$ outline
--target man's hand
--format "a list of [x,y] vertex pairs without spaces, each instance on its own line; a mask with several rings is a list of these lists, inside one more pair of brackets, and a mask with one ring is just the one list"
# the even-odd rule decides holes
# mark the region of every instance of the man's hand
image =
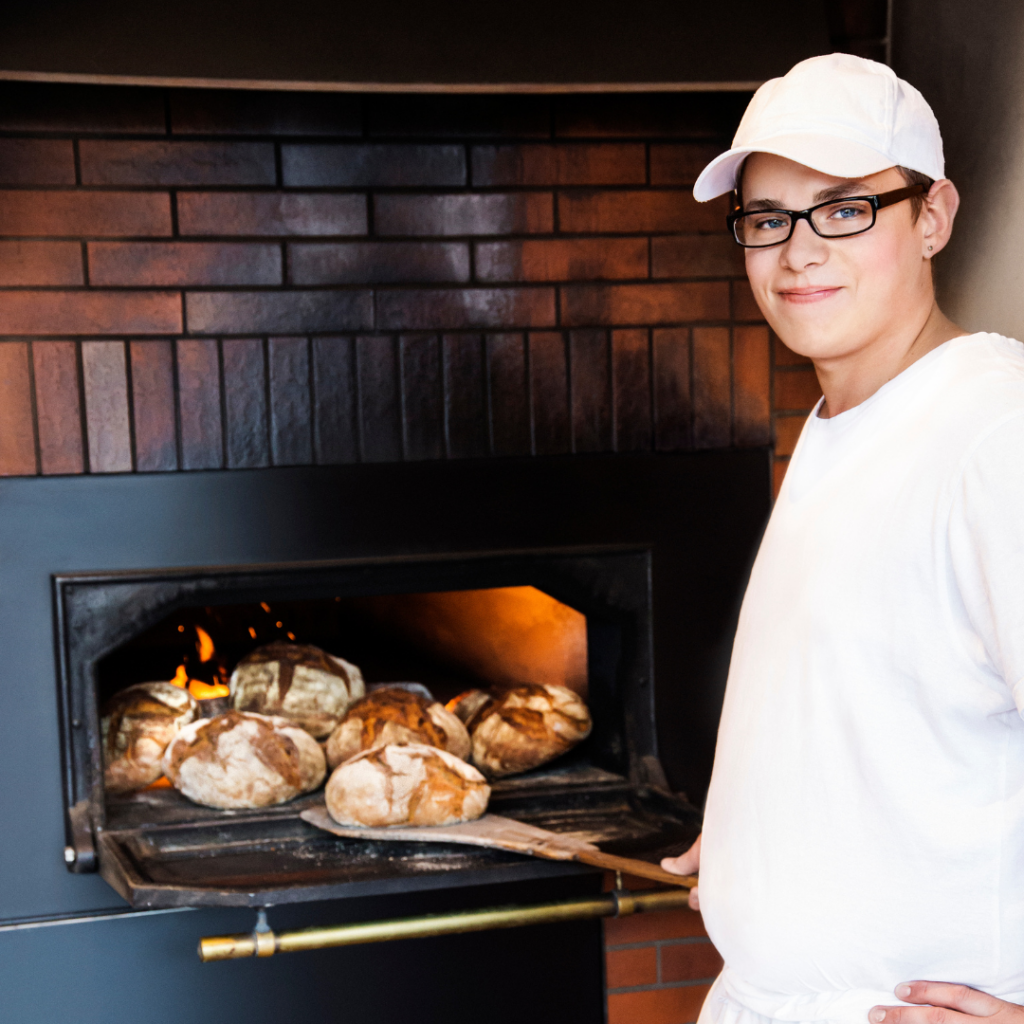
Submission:
[[[699,871],[700,861],[701,841],[703,837],[699,836],[691,848],[678,857],[661,859],[661,868],[673,874],[684,875],[695,874]],[[689,907],[694,910],[699,910],[699,902],[698,891],[696,887],[689,892]],[[1024,1024],[1023,1020],[1014,1024]]]
[[872,1024],[979,1024],[983,1020],[990,1024],[1024,1024],[1024,1007],[1006,1001],[964,985],[935,982],[917,981],[898,985],[894,995],[906,1002],[920,1004],[915,1006],[877,1006],[869,1011],[868,1017]]

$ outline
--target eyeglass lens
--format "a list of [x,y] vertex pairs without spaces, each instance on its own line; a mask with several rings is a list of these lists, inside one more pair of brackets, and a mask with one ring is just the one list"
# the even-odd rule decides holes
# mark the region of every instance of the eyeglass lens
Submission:
[[[865,200],[854,199],[840,201],[819,207],[809,214],[815,229],[821,236],[838,237],[859,233],[871,227],[874,213],[872,204]],[[769,246],[785,241],[791,233],[793,218],[785,211],[769,210],[749,213],[737,219],[734,224],[734,230],[737,241],[744,246]]]

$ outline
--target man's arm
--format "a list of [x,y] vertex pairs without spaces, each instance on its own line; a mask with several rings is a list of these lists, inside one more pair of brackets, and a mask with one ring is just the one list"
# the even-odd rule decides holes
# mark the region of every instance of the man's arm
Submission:
[[917,981],[898,985],[894,994],[903,1001],[921,1005],[907,1006],[876,1006],[867,1014],[871,1024],[983,1024],[1024,1024],[1024,1007],[1006,1001],[964,985],[936,982]]
[[[670,873],[682,875],[695,874],[699,871],[701,844],[702,836],[699,836],[691,848],[681,855],[675,858],[664,858],[661,862],[661,867]],[[699,900],[697,886],[689,892],[689,906],[694,910],[699,910]]]

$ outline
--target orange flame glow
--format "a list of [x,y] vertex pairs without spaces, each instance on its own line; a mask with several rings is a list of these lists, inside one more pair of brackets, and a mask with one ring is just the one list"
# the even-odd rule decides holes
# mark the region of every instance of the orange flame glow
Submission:
[[[230,687],[224,683],[207,683],[201,680],[190,678],[188,672],[186,663],[182,662],[177,668],[175,675],[170,681],[173,685],[183,688],[187,688],[191,696],[197,700],[204,700],[230,696]],[[209,662],[215,654],[215,645],[209,634],[201,628],[196,626],[197,643],[196,645],[201,663]]]
[[215,646],[213,641],[207,632],[200,627],[195,627],[198,639],[197,644],[199,654],[200,662],[205,663],[209,661],[213,656],[215,652]]

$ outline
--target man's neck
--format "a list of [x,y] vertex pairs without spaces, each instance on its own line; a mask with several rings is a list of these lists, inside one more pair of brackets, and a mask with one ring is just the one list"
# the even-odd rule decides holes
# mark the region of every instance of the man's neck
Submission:
[[829,418],[840,414],[862,403],[887,383],[929,352],[951,339],[968,333],[950,321],[934,303],[919,330],[889,340],[883,344],[844,359],[815,362],[815,368],[825,399],[818,415],[822,418]]

